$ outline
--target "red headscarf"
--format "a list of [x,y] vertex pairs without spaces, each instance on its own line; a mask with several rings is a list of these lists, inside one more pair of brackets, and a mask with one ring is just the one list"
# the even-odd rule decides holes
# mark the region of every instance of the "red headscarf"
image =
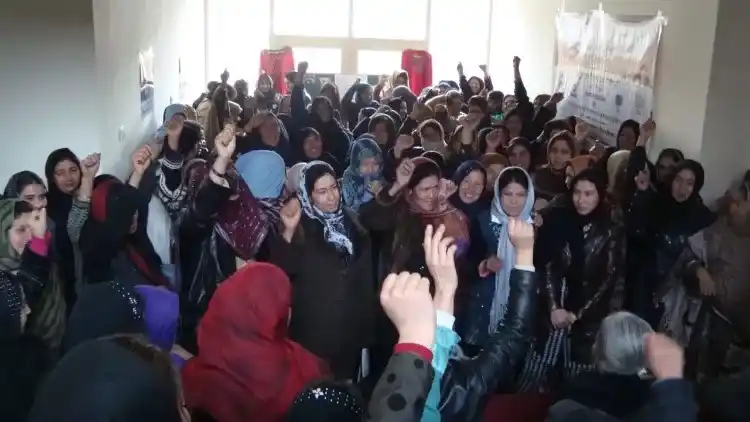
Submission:
[[265,263],[250,263],[219,285],[198,328],[199,355],[188,362],[182,372],[187,407],[203,410],[220,422],[272,422],[281,421],[295,397],[311,381],[322,378],[326,373],[323,361],[287,337],[287,325],[291,300],[291,285],[285,273],[276,266]]

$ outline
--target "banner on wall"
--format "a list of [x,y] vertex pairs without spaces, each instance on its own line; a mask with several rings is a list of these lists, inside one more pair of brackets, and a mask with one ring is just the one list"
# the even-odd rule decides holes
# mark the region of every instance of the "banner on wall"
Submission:
[[641,123],[648,119],[653,109],[655,72],[659,44],[665,19],[660,16],[640,22],[623,22],[599,10],[588,15],[563,13],[557,16],[557,46],[555,92],[562,92],[566,97],[558,106],[558,118],[576,116],[588,122],[597,133],[600,140],[614,145],[618,129],[624,120],[633,119]]

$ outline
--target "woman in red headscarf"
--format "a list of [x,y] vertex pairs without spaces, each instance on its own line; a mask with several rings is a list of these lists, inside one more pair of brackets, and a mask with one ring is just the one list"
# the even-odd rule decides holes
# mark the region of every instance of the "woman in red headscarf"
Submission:
[[291,285],[285,273],[276,266],[265,263],[250,263],[219,285],[198,328],[198,340],[199,354],[188,362],[182,372],[186,405],[192,410],[208,413],[215,420],[223,422],[270,422],[283,421],[284,415],[298,393],[310,382],[324,377],[328,372],[319,358],[288,338],[287,331],[291,301]]

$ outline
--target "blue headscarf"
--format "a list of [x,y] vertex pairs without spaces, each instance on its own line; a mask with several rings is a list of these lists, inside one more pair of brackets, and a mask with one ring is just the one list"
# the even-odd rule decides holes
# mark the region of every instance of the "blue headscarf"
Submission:
[[494,333],[498,323],[505,316],[510,288],[509,284],[510,274],[515,262],[516,252],[510,241],[508,230],[509,217],[503,208],[501,202],[502,194],[499,183],[504,173],[511,170],[522,171],[526,178],[528,186],[526,200],[523,210],[517,218],[532,224],[532,215],[535,196],[533,182],[526,170],[520,167],[507,167],[500,172],[494,186],[494,196],[491,206],[491,222],[501,225],[497,253],[502,263],[500,271],[495,274],[495,292],[490,311],[489,332]]
[[286,178],[286,169],[284,161],[282,157],[274,151],[266,150],[255,150],[239,156],[235,164],[235,168],[249,188],[254,197],[260,199],[275,199],[280,197],[283,190]]
[[[374,137],[368,134],[364,134],[358,138],[352,145],[350,151],[350,164],[344,172],[342,180],[343,199],[345,205],[355,211],[358,211],[359,207],[373,199],[372,195],[368,188],[370,183],[381,179],[383,158],[381,150]],[[360,165],[364,159],[375,157],[379,165],[377,172],[370,174],[360,174]]]

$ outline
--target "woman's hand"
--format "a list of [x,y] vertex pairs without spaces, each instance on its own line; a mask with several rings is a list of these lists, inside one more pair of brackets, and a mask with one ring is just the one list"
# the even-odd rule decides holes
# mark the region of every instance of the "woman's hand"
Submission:
[[478,268],[479,274],[482,278],[486,277],[494,273],[499,272],[502,267],[502,263],[500,259],[496,256],[491,256],[481,262]]
[[396,172],[396,181],[395,186],[398,186],[399,189],[407,186],[412,176],[415,169],[415,166],[411,159],[403,159],[399,165]]
[[381,305],[399,333],[399,343],[409,343],[421,345],[431,349],[434,344],[436,325],[436,320],[434,304],[429,289],[429,280],[415,273],[403,272],[397,275],[393,273],[389,274],[384,281],[380,296]]
[[31,215],[31,220],[29,224],[33,236],[37,238],[44,238],[46,234],[47,230],[47,215],[46,208],[42,208],[38,210],[34,210]]
[[131,161],[134,173],[142,176],[151,163],[153,155],[151,148],[148,144],[144,144],[144,145],[137,149],[136,150],[131,157]]
[[296,229],[300,222],[302,213],[300,201],[296,198],[292,198],[284,205],[280,211],[280,215],[282,223],[284,226],[284,230],[283,234],[286,240],[290,243]]
[[459,76],[464,76],[464,68],[462,63],[460,62],[458,62],[457,67],[457,72]]
[[81,161],[82,177],[87,178],[93,180],[99,170],[100,166],[101,153],[95,153],[87,156]]
[[641,133],[637,141],[636,146],[645,147],[650,139],[652,138],[657,128],[657,126],[653,118],[653,112],[647,121],[642,124],[641,129]]
[[376,196],[382,191],[383,187],[382,183],[378,180],[377,180],[369,182],[366,186],[367,190],[374,196]]
[[551,321],[553,326],[557,329],[565,328],[571,325],[576,321],[576,317],[573,313],[569,312],[564,309],[556,309],[551,312]]
[[236,137],[234,124],[227,124],[224,128],[217,136],[215,140],[215,148],[219,157],[225,159],[230,159],[236,148]]
[[445,225],[440,225],[435,231],[432,225],[428,225],[425,229],[423,248],[424,247],[426,265],[435,282],[436,287],[436,291],[441,290],[452,294],[456,290],[458,283],[458,277],[455,265],[455,259],[456,247],[451,237],[445,237]]
[[399,159],[403,151],[413,146],[414,142],[414,138],[410,135],[402,134],[398,136],[394,146],[394,156]]
[[584,121],[579,119],[575,127],[575,136],[578,141],[582,141],[587,139],[589,134],[590,128],[588,124]]
[[704,267],[700,267],[697,271],[696,275],[699,281],[699,288],[702,295],[709,297],[716,296],[716,284],[708,271]]

